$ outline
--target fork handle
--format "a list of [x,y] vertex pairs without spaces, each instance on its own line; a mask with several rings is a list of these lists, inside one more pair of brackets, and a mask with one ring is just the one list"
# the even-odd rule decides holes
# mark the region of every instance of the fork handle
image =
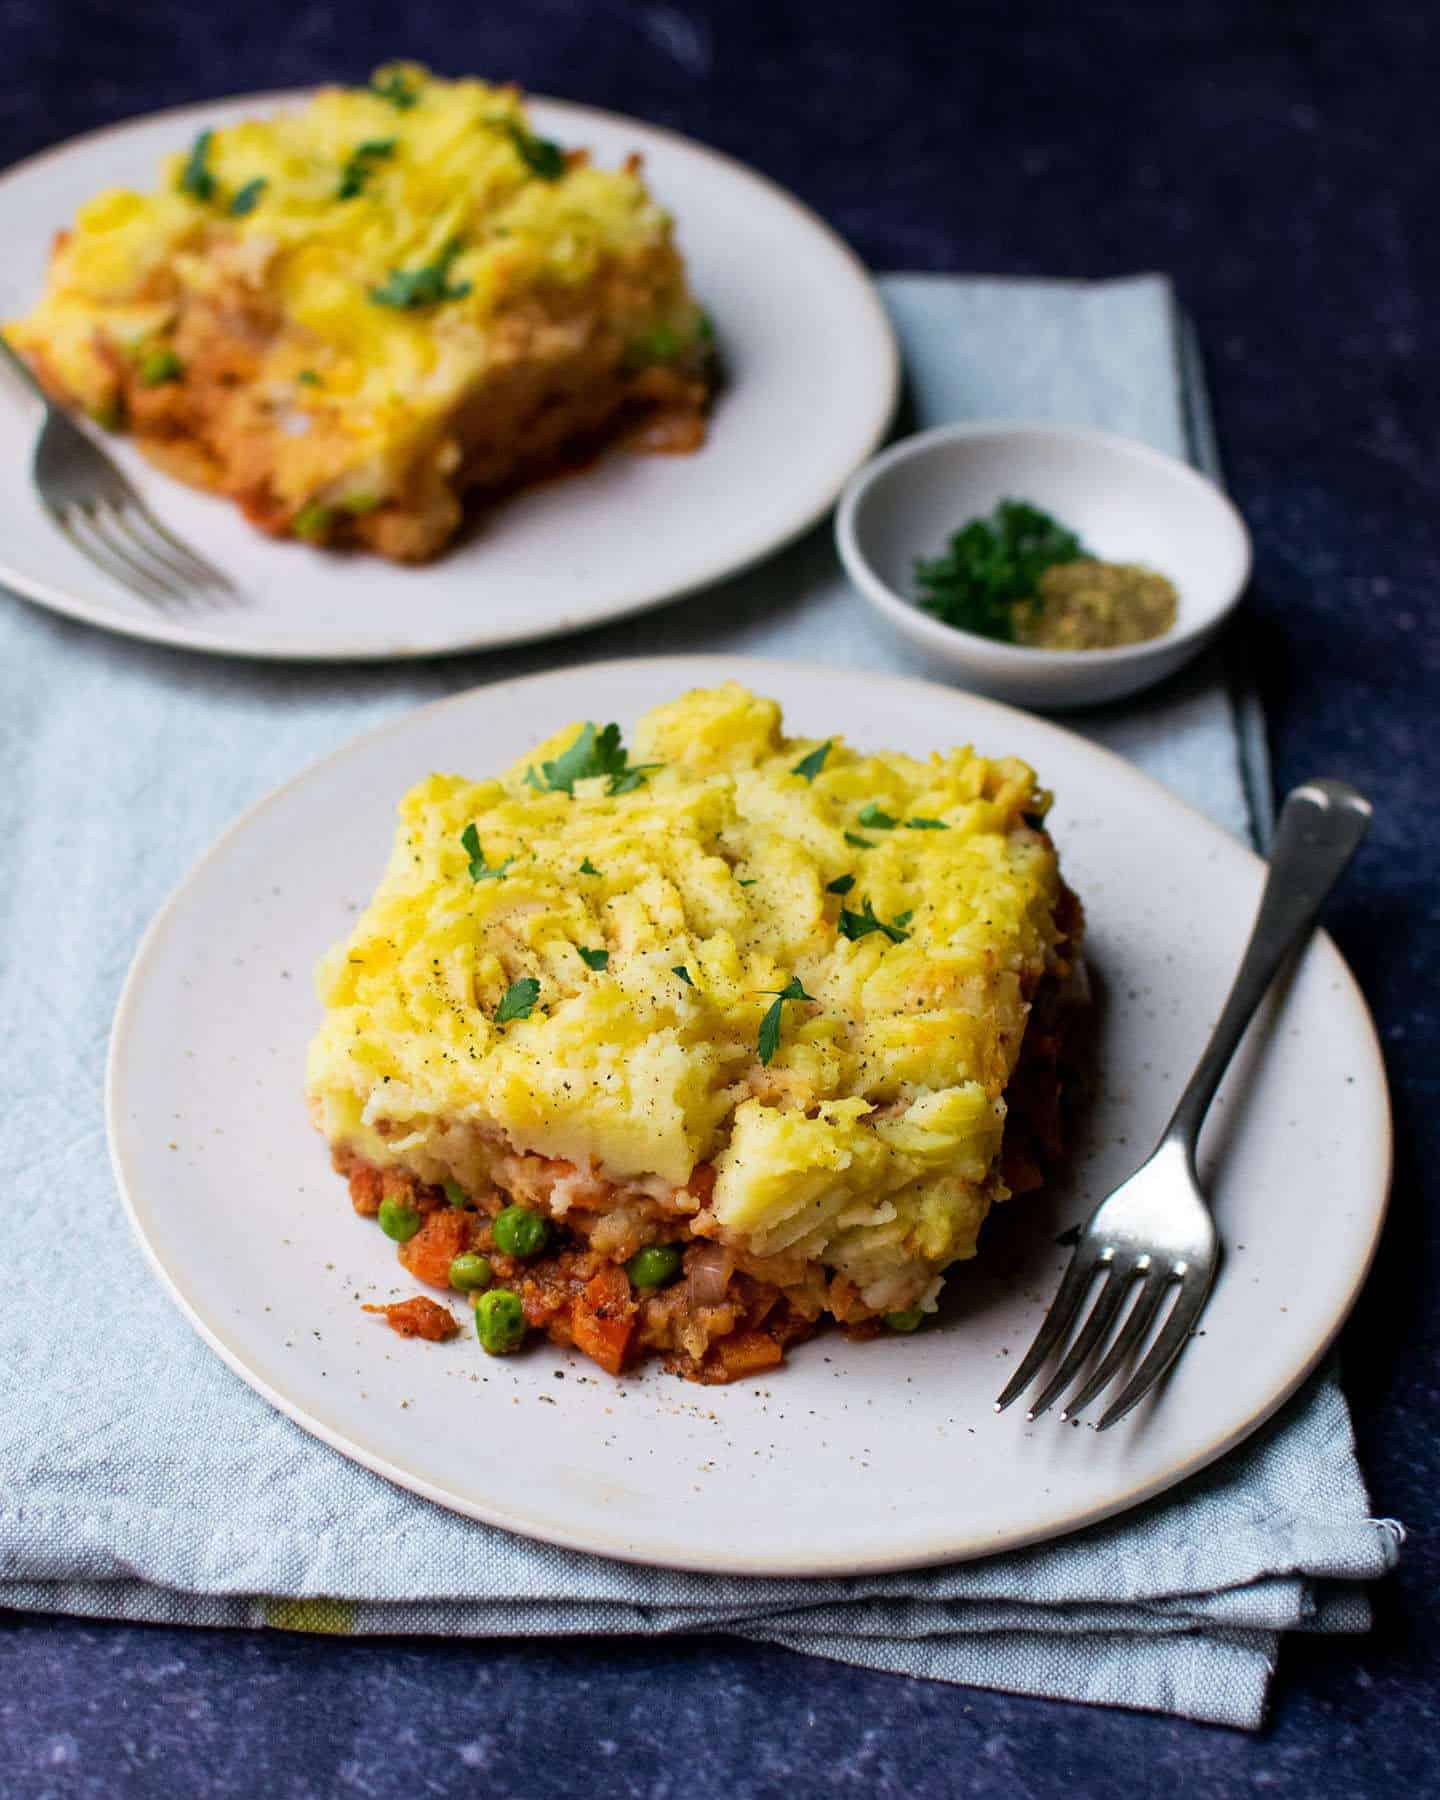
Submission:
[[26,361],[10,344],[3,331],[0,331],[0,355],[24,381],[32,391],[48,408],[51,404],[50,398]]
[[1216,1027],[1162,1137],[1162,1143],[1179,1144],[1193,1163],[1201,1125],[1224,1073],[1250,1021],[1284,962],[1309,936],[1327,897],[1364,837],[1373,812],[1369,802],[1346,782],[1315,778],[1293,788],[1283,804],[1259,909],[1241,965]]

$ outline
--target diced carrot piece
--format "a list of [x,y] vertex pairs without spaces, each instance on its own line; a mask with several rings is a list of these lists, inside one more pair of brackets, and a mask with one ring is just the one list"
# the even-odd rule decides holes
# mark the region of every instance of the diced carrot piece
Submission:
[[609,1316],[629,1317],[634,1311],[630,1281],[624,1269],[614,1265],[605,1265],[593,1276],[584,1289],[584,1299],[591,1310]]
[[348,1184],[353,1208],[358,1215],[373,1217],[378,1214],[384,1190],[383,1178],[380,1170],[369,1164],[363,1163],[353,1168],[348,1177]]
[[634,1328],[635,1305],[631,1298],[629,1281],[623,1269],[608,1266],[595,1275],[572,1304],[571,1329],[576,1347],[612,1375],[620,1374]]
[[416,1296],[406,1301],[384,1305],[365,1305],[364,1312],[382,1315],[392,1330],[405,1337],[418,1337],[431,1341],[444,1341],[456,1335],[460,1329],[451,1311],[425,1296]]
[[617,1376],[621,1373],[625,1356],[634,1327],[631,1320],[607,1319],[586,1310],[582,1296],[576,1299],[572,1312],[572,1333],[576,1347],[612,1375]]
[[398,1259],[417,1279],[441,1288],[449,1287],[449,1271],[452,1260],[469,1247],[469,1217],[464,1209],[448,1207],[428,1213],[418,1232],[398,1248]]
[[728,1381],[780,1365],[783,1359],[782,1346],[766,1332],[749,1331],[737,1334],[720,1340],[714,1347]]

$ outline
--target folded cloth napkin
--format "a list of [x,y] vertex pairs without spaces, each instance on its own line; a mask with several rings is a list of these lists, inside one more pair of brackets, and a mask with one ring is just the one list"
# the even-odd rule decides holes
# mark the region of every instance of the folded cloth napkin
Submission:
[[[165,893],[233,813],[313,756],[415,702],[508,673],[644,649],[777,652],[881,669],[917,666],[842,582],[824,530],[761,569],[664,611],[554,646],[442,664],[332,670],[235,664],[117,640],[16,602],[0,610],[4,945],[0,1015],[12,1023],[9,1098],[0,1120],[13,1273],[0,1327],[0,1603],[83,1615],[196,1624],[454,1635],[723,1631],[882,1669],[1030,1693],[1163,1710],[1245,1726],[1258,1723],[1281,1632],[1363,1630],[1370,1616],[1360,1586],[1393,1562],[1399,1531],[1369,1517],[1344,1402],[1332,1373],[1322,1372],[1259,1436],[1183,1489],[1083,1535],[976,1563],[861,1579],[812,1581],[711,1577],[630,1567],[533,1543],[450,1515],[345,1460],[272,1410],[213,1357],[160,1292],[127,1233],[107,1165],[100,1093],[108,1023],[136,939]],[[903,341],[914,423],[999,414],[1104,425],[1185,454],[1197,392],[1183,377],[1182,336],[1169,286],[1157,277],[1095,285],[893,276],[881,283]],[[1251,829],[1232,701],[1213,661],[1148,698],[1081,722],[1239,835]]]

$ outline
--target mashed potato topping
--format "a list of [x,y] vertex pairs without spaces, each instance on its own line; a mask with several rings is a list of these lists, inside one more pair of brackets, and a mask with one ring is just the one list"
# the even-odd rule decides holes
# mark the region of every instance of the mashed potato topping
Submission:
[[1042,818],[1049,801],[1025,763],[957,749],[926,759],[783,735],[779,707],[733,683],[658,707],[639,722],[627,752],[591,726],[570,725],[496,780],[434,774],[404,797],[391,861],[371,904],[319,973],[326,1018],[310,1052],[308,1088],[319,1127],[342,1155],[472,1191],[496,1179],[497,1148],[560,1161],[623,1192],[662,1194],[693,1234],[729,1246],[755,1271],[819,1265],[847,1276],[872,1310],[932,1304],[943,1267],[972,1253],[987,1206],[1005,1192],[997,1171],[1009,1082],[1022,1049],[1031,994],[1064,948],[1056,913],[1063,889]]

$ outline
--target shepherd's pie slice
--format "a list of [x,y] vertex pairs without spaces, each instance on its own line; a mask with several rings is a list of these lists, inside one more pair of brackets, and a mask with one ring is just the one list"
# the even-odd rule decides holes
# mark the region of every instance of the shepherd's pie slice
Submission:
[[925,759],[782,735],[780,707],[733,684],[689,694],[642,717],[627,750],[615,726],[570,725],[497,780],[434,774],[405,796],[390,862],[371,904],[319,972],[325,1018],[309,1055],[309,1102],[361,1213],[377,1214],[418,1279],[481,1294],[480,1316],[501,1317],[513,1292],[527,1324],[586,1351],[612,1371],[650,1351],[685,1374],[719,1382],[771,1364],[828,1313],[855,1330],[909,1329],[934,1307],[945,1267],[972,1254],[989,1205],[1038,1179],[1037,1158],[1055,1146],[1055,997],[1072,975],[1081,924],[1042,821],[1049,801],[1025,763],[957,749]]
[[638,157],[611,171],[534,133],[518,90],[474,80],[442,81],[414,63],[381,69],[366,88],[325,87],[305,107],[207,130],[169,157],[155,191],[104,190],[57,235],[44,295],[6,334],[57,400],[134,434],[142,449],[176,475],[232,497],[262,530],[413,561],[435,555],[458,531],[467,494],[500,491],[588,456],[622,432],[649,449],[694,450],[704,438],[709,329],[690,294],[669,217],[645,188]]

